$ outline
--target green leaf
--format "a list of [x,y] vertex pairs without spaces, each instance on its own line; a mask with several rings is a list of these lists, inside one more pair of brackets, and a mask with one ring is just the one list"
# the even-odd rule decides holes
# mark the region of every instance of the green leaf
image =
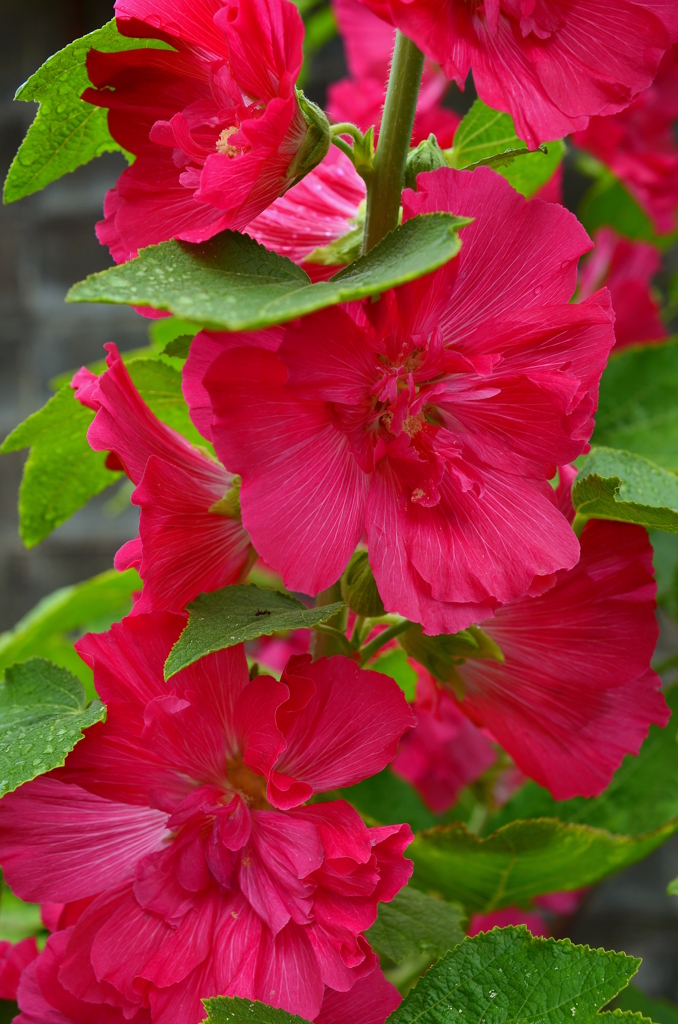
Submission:
[[107,110],[83,101],[80,94],[90,85],[86,69],[86,58],[90,49],[108,52],[145,48],[172,49],[169,45],[159,40],[127,38],[119,34],[114,19],[101,28],[73,42],[50,58],[17,92],[15,99],[40,102],[39,110],[11,166],[5,183],[4,202],[9,203],[40,190],[48,184],[105,152],[121,150],[108,131]]
[[168,342],[162,351],[163,355],[186,360],[189,354],[191,344],[195,335],[191,334],[181,334]]
[[213,453],[212,445],[199,433],[191,421],[188,407],[182,393],[182,377],[179,371],[162,360],[150,358],[136,358],[129,361],[126,365],[132,380],[144,401],[159,420],[175,430],[194,444],[200,446]]
[[389,1018],[389,1024],[449,1024],[454,1021],[466,1024],[560,1024],[587,1024],[598,1019],[600,1009],[625,986],[638,969],[640,961],[622,954],[573,945],[568,939],[558,940],[533,937],[524,926],[493,930],[465,940],[430,969]]
[[105,718],[105,708],[98,699],[87,705],[82,683],[67,671],[43,659],[34,658],[6,669],[4,682],[0,686],[0,796],[15,789],[25,782],[64,764],[66,756],[83,736],[82,730]]
[[678,701],[678,687],[674,686],[664,694],[674,716],[665,728],[652,725],[638,756],[627,755],[607,788],[597,798],[579,798],[556,802],[547,790],[529,780],[488,823],[493,831],[516,819],[543,817],[558,818],[565,822],[585,824],[620,835],[637,836],[651,832],[678,818],[678,744],[676,736]]
[[581,824],[567,823],[550,817],[511,822],[486,838],[480,839],[459,822],[429,830],[417,836],[406,853],[415,863],[413,884],[422,889],[439,893],[447,899],[459,901],[471,912],[485,912],[513,905],[526,905],[532,898],[546,893],[572,890],[591,885],[612,873],[645,857],[678,830],[678,818],[655,830],[638,836],[614,835],[607,831]]
[[599,164],[598,178],[585,195],[578,208],[578,216],[589,234],[593,234],[600,226],[611,226],[620,234],[630,239],[646,241],[662,249],[666,249],[673,245],[678,237],[678,231],[660,235],[655,232],[652,222],[636,201],[607,168]]
[[372,295],[422,276],[449,261],[459,250],[462,242],[456,231],[470,221],[440,212],[415,217],[386,236],[375,248],[328,281],[312,284],[304,271],[290,260],[267,250],[248,236],[227,230],[201,246],[173,240],[141,250],[139,258],[89,277],[69,290],[68,302],[94,301],[151,306],[216,329],[236,331],[254,330],[294,319],[318,309]]
[[308,1024],[307,1020],[279,1008],[274,1008],[263,1003],[242,998],[222,996],[204,999],[203,1003],[207,1012],[207,1017],[203,1024]]
[[106,452],[94,452],[89,446],[86,435],[95,413],[78,403],[69,385],[65,385],[43,407],[14,429],[0,447],[0,453],[12,452],[30,446],[31,450],[25,464],[19,497],[20,531],[24,543],[30,548],[39,543],[91,498],[115,482],[121,474],[105,468]]
[[572,491],[572,499],[578,517],[614,520],[635,523],[672,533],[678,533],[678,476],[639,456],[625,451],[597,446],[582,461]]
[[343,602],[308,609],[297,599],[287,594],[249,584],[229,586],[217,591],[201,595],[188,605],[189,621],[170,653],[165,665],[165,678],[169,679],[172,675],[210,653],[275,632],[309,627],[327,620],[344,608]]
[[631,984],[620,993],[614,1000],[613,1007],[623,1011],[642,1014],[643,1017],[652,1021],[656,1024],[678,1024],[678,1005],[662,998],[651,998],[635,986]]
[[414,954],[425,954],[432,960],[437,959],[464,939],[464,914],[463,907],[430,897],[408,886],[399,892],[391,902],[379,904],[377,921],[366,931],[366,937],[377,954],[382,958],[386,957],[396,965]]
[[435,826],[443,820],[426,806],[417,792],[411,785],[393,773],[389,767],[381,772],[353,786],[320,795],[314,799],[322,802],[326,800],[345,799],[371,824],[389,825],[407,822],[415,832]]
[[43,656],[55,661],[64,646],[70,654],[64,667],[69,667],[74,662],[86,670],[88,682],[91,672],[73,651],[72,644],[66,640],[66,634],[81,631],[83,627],[101,618],[111,620],[120,618],[130,609],[132,592],[141,588],[141,581],[135,569],[131,569],[121,573],[111,569],[82,583],[62,588],[43,599],[12,628],[0,635],[0,672],[8,666],[33,656]]
[[512,116],[491,109],[480,100],[476,100],[455,133],[453,150],[447,152],[449,165],[459,169],[466,168],[470,169],[484,165],[493,167],[508,180],[513,187],[528,198],[533,195],[553,176],[565,153],[565,146],[561,139],[547,144],[542,150],[527,151],[525,142],[517,137]]
[[42,924],[39,904],[27,903],[16,897],[7,886],[3,883],[0,907],[0,941],[8,941],[15,943],[45,930]]
[[624,450],[640,455],[665,468],[678,469],[678,405],[675,398],[678,393],[678,337],[664,344],[633,347],[622,351],[611,359],[602,377],[593,443]]
[[407,656],[403,650],[394,647],[369,665],[371,670],[383,673],[394,679],[403,691],[408,702],[414,701],[416,694],[417,673],[408,662]]

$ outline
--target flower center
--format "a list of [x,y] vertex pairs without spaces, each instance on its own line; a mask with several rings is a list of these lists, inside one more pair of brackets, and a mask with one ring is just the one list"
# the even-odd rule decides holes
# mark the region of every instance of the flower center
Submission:
[[255,772],[243,763],[241,758],[227,760],[227,776],[228,782],[233,789],[239,793],[247,805],[256,809],[271,809],[271,805],[266,798],[266,779],[261,775]]
[[413,437],[422,430],[425,423],[425,417],[423,412],[412,415],[408,415],[403,422],[403,431],[411,437]]
[[221,131],[216,143],[216,151],[231,158],[239,155],[240,149],[236,146],[229,143],[229,138],[239,130],[236,126],[232,126]]

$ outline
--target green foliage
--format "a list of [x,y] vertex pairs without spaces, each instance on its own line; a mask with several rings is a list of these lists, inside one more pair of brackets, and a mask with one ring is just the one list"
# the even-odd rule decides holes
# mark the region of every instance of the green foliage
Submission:
[[657,999],[649,997],[634,985],[630,984],[615,999],[612,1005],[615,1009],[640,1014],[645,1018],[655,1022],[655,1024],[678,1024],[678,1006],[674,1003],[664,999]]
[[588,160],[585,166],[586,171],[590,169],[597,175],[597,179],[585,195],[578,209],[578,217],[590,235],[601,226],[611,226],[620,234],[631,239],[649,242],[665,250],[673,245],[678,237],[678,231],[661,235],[656,234],[652,222],[636,201],[609,170],[596,162]]
[[453,635],[440,634],[435,636],[424,635],[421,626],[415,625],[398,636],[398,642],[410,656],[414,658],[438,679],[456,686],[461,686],[461,681],[454,667],[468,658],[487,658],[500,662],[504,662],[504,656],[499,647],[483,630],[476,626],[472,626]]
[[480,100],[476,100],[455,133],[453,150],[447,151],[450,166],[461,169],[485,165],[490,165],[506,178],[514,188],[528,198],[536,193],[554,174],[565,153],[564,143],[560,140],[548,144],[534,152],[527,151],[525,142],[517,137],[511,115],[491,109]]
[[614,520],[635,523],[671,533],[678,533],[678,476],[639,456],[620,450],[597,446],[583,459],[572,490],[572,499],[578,517]]
[[0,635],[0,672],[10,665],[34,656],[46,658],[71,671],[92,691],[92,672],[74,651],[71,633],[80,634],[87,626],[104,625],[118,620],[130,610],[132,592],[141,588],[141,581],[135,569],[131,569],[121,573],[111,569],[82,583],[62,588],[43,599],[12,628]]
[[229,586],[217,591],[201,595],[188,605],[189,621],[170,653],[165,665],[165,678],[169,679],[172,675],[210,653],[275,632],[309,627],[329,619],[344,607],[343,602],[308,609],[297,599],[288,594],[261,588],[250,584]]
[[391,232],[377,246],[328,281],[312,284],[304,271],[290,260],[267,250],[248,236],[227,230],[201,246],[172,241],[142,249],[139,258],[89,277],[69,290],[68,301],[93,301],[150,306],[214,328],[235,331],[257,329],[287,321],[324,307],[372,295],[424,275],[450,260],[459,251],[461,240],[456,232],[469,221],[443,212],[416,217]]
[[106,52],[145,48],[172,48],[159,40],[127,38],[119,34],[113,20],[101,28],[73,42],[50,58],[17,92],[16,99],[40,102],[39,110],[9,170],[4,189],[4,202],[9,203],[40,190],[48,184],[105,152],[121,150],[108,131],[107,110],[83,101],[80,97],[89,84],[86,68],[86,57],[91,48]]
[[272,1007],[258,1001],[252,1001],[238,997],[222,997],[204,999],[203,1003],[207,1012],[207,1017],[202,1024],[309,1024],[306,1020],[281,1009]]
[[211,444],[197,431],[190,418],[188,407],[183,396],[181,372],[162,360],[150,358],[134,358],[127,363],[127,369],[134,384],[145,402],[158,419],[185,437],[192,443],[213,452]]
[[665,468],[678,469],[678,406],[675,401],[678,390],[678,337],[664,344],[629,348],[611,359],[602,377],[593,444],[620,449],[640,455]]
[[369,665],[369,669],[391,676],[398,684],[403,691],[408,702],[415,701],[416,691],[417,673],[409,663],[405,652],[398,648],[392,648]]
[[462,907],[426,895],[408,886],[400,891],[390,903],[380,903],[377,920],[366,933],[371,946],[382,959],[386,956],[393,964],[399,964],[409,956],[425,954],[431,960],[437,959],[464,939],[464,913]]
[[371,824],[395,824],[407,822],[415,832],[432,827],[440,823],[441,819],[425,805],[417,792],[411,785],[387,768],[381,772],[351,787],[325,794],[317,799],[346,799]]
[[517,928],[496,929],[465,940],[436,964],[406,997],[400,1006],[389,1018],[390,1024],[448,1024],[461,1021],[467,1024],[563,1024],[567,1021],[584,1024],[598,1020],[600,1009],[625,986],[638,969],[640,961],[622,954],[573,945],[568,939],[557,940],[532,937],[523,925]]
[[25,465],[19,496],[20,534],[27,547],[35,546],[93,497],[116,481],[122,475],[105,468],[106,452],[93,452],[85,436],[95,413],[78,403],[69,385],[65,385],[43,407],[14,429],[0,447],[0,453],[12,452],[30,446],[31,450]]
[[614,835],[607,831],[580,824],[566,823],[551,817],[511,822],[484,839],[478,838],[459,822],[429,830],[416,837],[408,852],[415,864],[413,882],[418,888],[439,893],[448,899],[460,901],[469,911],[487,912],[511,905],[524,905],[533,898],[544,893],[573,890],[594,884],[608,875],[645,857],[678,830],[676,819],[653,831],[639,836]]
[[33,658],[25,662],[6,669],[4,682],[0,686],[0,796],[15,789],[23,783],[64,763],[66,756],[82,737],[82,730],[105,718],[105,708],[97,698],[87,705],[85,692],[81,682],[66,670],[40,658]]
[[[620,835],[637,836],[651,832],[678,818],[678,746],[676,731],[678,719],[673,717],[666,728],[652,726],[638,756],[627,755],[607,788],[597,797],[588,799],[580,797],[564,801],[555,801],[549,792],[532,781],[527,782],[491,820],[488,824],[493,831],[516,819],[543,817],[557,818],[565,822],[584,824]],[[665,695],[674,717],[678,706],[678,687],[673,687]]]
[[354,553],[341,579],[341,588],[342,598],[350,609],[360,616],[367,617],[375,617],[384,616],[385,610],[370,565],[367,551],[359,550]]
[[0,941],[8,941],[15,943],[44,930],[41,920],[39,904],[27,903],[17,898],[5,884],[2,888],[2,893],[0,903]]

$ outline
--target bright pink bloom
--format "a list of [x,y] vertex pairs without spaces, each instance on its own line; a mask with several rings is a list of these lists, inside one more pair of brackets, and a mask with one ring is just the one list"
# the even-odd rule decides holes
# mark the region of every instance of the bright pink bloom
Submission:
[[9,1000],[16,999],[17,989],[22,972],[38,955],[38,951],[35,938],[31,936],[17,943],[6,941],[0,941],[0,999]]
[[658,232],[670,232],[676,228],[676,210],[678,206],[678,148],[673,129],[678,113],[678,47],[674,46],[664,57],[653,85],[641,93],[627,109],[611,117],[593,118],[587,129],[574,135],[574,142],[604,162],[622,182],[653,221]]
[[79,401],[98,412],[87,434],[92,449],[109,451],[136,486],[131,501],[140,507],[139,537],[125,544],[116,555],[116,569],[137,567],[144,583],[143,593],[134,608],[135,613],[154,610],[180,611],[199,594],[237,582],[249,564],[251,550],[249,538],[234,510],[219,505],[233,486],[233,477],[217,462],[160,421],[150,411],[135,388],[114,343],[106,344],[108,370],[98,377],[83,367],[72,380]]
[[[351,121],[364,132],[372,125],[379,127],[386,90],[386,86],[396,31],[376,16],[359,0],[333,0],[333,7],[343,41],[350,77],[329,85],[327,110],[335,122]],[[441,106],[440,101],[448,85],[445,75],[429,61],[425,66],[414,125],[412,144],[416,145],[431,134],[435,134],[441,147],[446,148],[452,146],[454,133],[461,119],[456,113]]]
[[637,94],[651,84],[663,54],[678,37],[678,10],[674,3],[657,0],[460,0],[363,0],[377,14],[402,30],[463,89],[470,68],[479,97],[491,107],[512,114],[518,134],[532,149],[542,142],[553,140],[586,127],[589,116],[615,113],[625,108]]
[[417,698],[413,706],[417,719],[417,726],[403,737],[398,755],[391,769],[412,784],[419,791],[430,808],[437,813],[442,813],[455,803],[460,790],[474,781],[496,761],[496,754],[491,744],[460,710],[457,704],[446,691],[438,687],[428,672],[421,670],[417,683]]
[[[645,528],[617,522],[589,521],[581,536],[581,559],[573,569],[559,573],[554,588],[536,598],[527,597],[501,608],[481,626],[502,649],[506,661],[469,660],[457,668],[466,690],[460,706],[475,724],[488,730],[522,770],[560,800],[578,796],[593,797],[604,790],[627,753],[637,754],[652,722],[663,727],[671,716],[660,690],[662,680],[649,668],[659,630],[654,615],[656,586],[653,578],[652,551]],[[563,511],[573,516],[569,493],[573,470],[563,470],[559,498]]]
[[650,291],[652,279],[661,267],[661,254],[655,247],[645,243],[633,242],[619,236],[609,228],[601,228],[594,235],[595,249],[581,267],[579,277],[579,295],[582,300],[587,298],[604,285],[609,289],[615,314],[616,350],[635,344],[661,341],[668,337],[668,332],[660,316],[659,307]]
[[473,914],[469,923],[468,936],[474,936],[482,932],[487,932],[496,927],[503,928],[510,926],[525,925],[533,935],[547,937],[551,934],[550,930],[543,917],[537,912],[526,911],[518,907],[509,907],[485,914]]
[[232,349],[216,358],[203,379],[215,413],[210,433],[223,464],[242,475],[241,504],[244,523],[263,559],[281,574],[288,588],[314,594],[337,580],[366,531],[371,565],[386,608],[422,623],[428,633],[454,632],[491,614],[498,604],[518,598],[559,569],[575,565],[580,548],[547,483],[556,465],[585,451],[592,428],[599,381],[613,338],[612,315],[604,292],[580,304],[570,304],[578,258],[591,242],[573,216],[561,207],[523,198],[490,169],[471,172],[442,169],[419,177],[419,191],[404,193],[404,217],[443,209],[476,218],[464,231],[461,254],[434,274],[383,295],[381,300],[318,312],[286,327],[277,353],[259,348]]
[[240,230],[294,183],[308,129],[294,90],[302,60],[303,22],[294,4],[280,0],[116,0],[116,23],[123,34],[163,39],[178,51],[147,49],[110,53],[89,52],[86,69],[94,86],[82,94],[87,101],[109,109],[109,130],[118,143],[137,157],[105,199],[105,220],[97,224],[97,234],[118,263],[133,257],[139,248],[174,237],[198,243],[226,228]]
[[68,758],[64,768],[26,784],[0,802],[0,861],[11,887],[24,899],[54,903],[87,900],[67,941],[58,975],[60,986],[81,1001],[121,1008],[127,1019],[148,1008],[154,1021],[170,1024],[202,1021],[201,996],[228,994],[258,999],[313,1020],[319,1014],[326,989],[344,992],[377,969],[377,961],[363,933],[375,920],[378,901],[390,901],[411,875],[412,864],[402,856],[413,835],[407,824],[368,829],[345,801],[301,806],[315,793],[351,785],[384,768],[395,755],[400,736],[415,720],[397,684],[387,676],[361,670],[349,659],[291,658],[280,682],[263,675],[250,681],[242,645],[211,654],[164,683],[163,663],[186,622],[185,616],[156,613],[129,617],[105,634],[90,634],[76,645],[93,670],[96,688],[107,706],[107,722],[90,730]]

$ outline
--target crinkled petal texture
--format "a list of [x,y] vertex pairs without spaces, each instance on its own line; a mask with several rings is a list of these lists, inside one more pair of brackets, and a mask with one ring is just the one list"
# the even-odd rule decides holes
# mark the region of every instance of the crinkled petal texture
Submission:
[[555,506],[549,480],[558,465],[585,451],[593,426],[600,377],[614,339],[609,298],[604,291],[577,305],[568,303],[575,287],[577,258],[592,245],[576,219],[562,207],[523,198],[490,169],[469,172],[444,169],[419,176],[419,191],[404,193],[404,216],[447,209],[476,219],[463,230],[461,255],[433,274],[369,302],[319,312],[285,327],[277,352],[254,343],[219,353],[202,377],[212,405],[211,435],[222,462],[243,478],[240,495],[243,520],[259,553],[291,589],[313,594],[337,581],[363,534],[367,539],[371,565],[386,608],[423,624],[427,633],[455,632],[492,614],[497,605],[523,596],[538,579],[576,564],[580,547],[567,521]]
[[251,542],[239,518],[236,501],[223,500],[233,486],[233,478],[220,464],[156,418],[139,395],[113,342],[106,345],[108,369],[98,378],[84,368],[72,379],[77,399],[97,412],[87,434],[92,449],[110,451],[136,486],[131,501],[140,507],[139,538],[124,545],[116,557],[116,568],[137,567],[144,583],[142,594],[134,607],[135,613],[159,610],[180,611],[197,595],[237,582],[250,562]]
[[[313,663],[308,655],[291,658],[280,682],[262,675],[250,681],[242,645],[210,655],[164,682],[163,663],[185,624],[185,616],[157,613],[129,617],[106,634],[90,635],[78,643],[79,653],[93,668],[97,689],[107,706],[107,721],[91,730],[68,758],[65,767],[20,788],[0,803],[0,862],[11,887],[25,899],[72,906],[58,913],[71,927],[57,933],[27,980],[21,1006],[28,1019],[83,1021],[83,1004],[97,1004],[106,1022],[115,1017],[198,1024],[204,1015],[201,997],[222,994],[258,999],[313,1020],[322,1011],[329,1023],[338,1003],[330,993],[347,993],[364,978],[366,1003],[382,985],[386,1002],[395,998],[378,970],[378,964],[363,933],[375,920],[378,901],[389,901],[408,880],[412,866],[402,855],[413,835],[407,825],[367,829],[356,811],[343,801],[300,806],[314,792],[352,784],[385,767],[414,717],[396,683],[387,676],[362,670],[343,656]],[[55,1017],[36,1014],[40,999],[54,1008]],[[365,1024],[383,1024],[374,1007]]]
[[156,3],[149,0],[117,0],[115,20],[124,34],[162,39],[172,44],[173,50],[142,49],[113,53],[90,51],[86,67],[93,86],[84,92],[85,100],[108,109],[109,130],[118,143],[137,157],[105,199],[105,219],[97,225],[97,234],[118,263],[137,255],[139,248],[174,237],[199,243],[226,228],[240,230],[294,183],[294,163],[308,131],[293,87],[302,62],[303,23],[295,6],[287,0],[189,0]]
[[678,46],[674,46],[665,54],[653,84],[643,92],[624,110],[610,117],[593,117],[586,129],[577,133],[574,138],[576,145],[588,150],[610,167],[652,220],[658,232],[671,232],[676,226],[676,211],[678,207],[678,147],[673,129],[678,113]]
[[591,115],[614,113],[626,107],[638,93],[650,86],[663,54],[678,37],[678,11],[673,4],[659,4],[648,0],[487,0],[483,3],[453,0],[364,0],[367,6],[411,37],[428,57],[440,63],[448,77],[463,88],[470,68],[479,97],[490,106],[513,115],[518,135],[531,147],[585,128]]
[[641,343],[661,342],[668,337],[668,331],[660,315],[660,309],[651,291],[652,279],[661,267],[661,252],[653,246],[640,242],[633,242],[619,236],[610,228],[601,228],[594,234],[595,249],[583,265],[579,277],[579,299],[587,299],[599,288],[604,285],[608,288],[615,313],[615,326],[616,350]]
[[501,648],[506,661],[469,660],[458,669],[466,689],[460,707],[477,725],[484,726],[511,755],[519,768],[559,799],[594,796],[604,790],[627,753],[637,754],[651,723],[664,726],[670,714],[660,690],[661,680],[649,667],[658,632],[654,611],[656,590],[652,567],[652,550],[645,530],[637,525],[591,520],[581,536],[581,559],[575,568],[558,574],[555,586],[542,596],[524,599],[498,609],[494,618],[483,623],[483,628]]
[[454,804],[461,789],[473,782],[496,761],[496,753],[488,739],[463,713],[447,691],[439,688],[427,671],[421,670],[418,678],[416,698],[413,708],[417,717],[417,726],[403,737],[398,755],[391,769],[416,787],[430,808],[437,813],[442,813]]

